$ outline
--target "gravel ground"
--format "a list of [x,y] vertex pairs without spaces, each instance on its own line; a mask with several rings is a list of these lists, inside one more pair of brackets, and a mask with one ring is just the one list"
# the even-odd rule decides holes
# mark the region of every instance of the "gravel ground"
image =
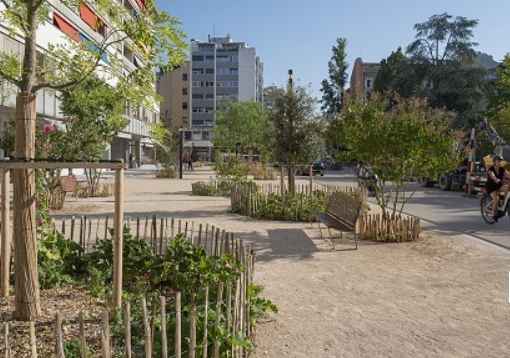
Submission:
[[[257,357],[290,357],[297,358],[322,357],[390,357],[395,358],[442,357],[507,357],[510,350],[510,315],[509,288],[510,252],[462,235],[446,236],[439,232],[425,232],[417,242],[392,244],[361,243],[357,251],[333,251],[330,243],[318,237],[317,227],[299,223],[259,221],[229,213],[229,198],[191,196],[191,182],[208,179],[214,174],[209,168],[197,168],[192,172],[185,172],[183,179],[156,179],[151,168],[143,167],[125,172],[125,216],[156,214],[201,223],[209,223],[231,232],[252,245],[258,255],[254,280],[265,287],[264,296],[272,300],[279,308],[279,313],[259,323],[257,330]],[[69,198],[64,209],[55,216],[65,216],[77,213],[100,215],[113,212],[113,198]]]

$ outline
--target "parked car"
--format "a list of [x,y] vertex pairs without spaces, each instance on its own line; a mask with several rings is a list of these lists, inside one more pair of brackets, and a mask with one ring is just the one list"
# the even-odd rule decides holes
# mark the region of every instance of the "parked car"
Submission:
[[[312,164],[312,173],[313,175],[317,175],[324,176],[325,166],[323,162],[319,161]],[[310,174],[309,172],[310,168],[309,166],[299,169],[298,171],[298,175],[309,176]]]

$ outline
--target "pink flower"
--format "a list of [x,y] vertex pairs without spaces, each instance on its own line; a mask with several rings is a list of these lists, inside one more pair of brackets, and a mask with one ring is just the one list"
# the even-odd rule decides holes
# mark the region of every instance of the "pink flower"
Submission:
[[36,202],[36,206],[38,207],[41,206],[41,201],[37,200]]
[[44,222],[43,220],[39,220],[38,222],[38,226],[41,227],[43,226]]
[[51,214],[51,209],[48,209],[47,212],[47,214]]
[[55,129],[55,127],[54,126],[50,124],[51,125],[44,125],[43,128],[43,132],[46,133],[50,133],[54,131]]

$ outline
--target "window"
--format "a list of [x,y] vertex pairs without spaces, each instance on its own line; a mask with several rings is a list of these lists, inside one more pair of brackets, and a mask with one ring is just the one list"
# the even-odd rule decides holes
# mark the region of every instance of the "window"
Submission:
[[206,100],[210,100],[214,99],[214,95],[212,94],[206,94],[205,97]]
[[195,92],[192,96],[193,99],[203,99],[203,95],[201,94],[195,94]]
[[230,57],[230,60],[234,62],[237,62],[238,60],[238,56],[236,55],[234,55]]
[[192,87],[202,87],[202,84],[204,84],[200,81],[193,81],[192,83]]
[[202,61],[204,60],[204,56],[198,56],[194,55],[193,57],[192,55],[192,61]]
[[188,103],[186,102],[182,102],[182,109],[184,110],[188,109]]
[[195,74],[203,74],[203,69],[193,69],[192,73]]
[[218,56],[217,59],[218,62],[225,62],[229,61],[229,57],[227,56]]
[[214,70],[213,68],[209,68],[205,70],[205,73],[208,74],[214,74]]
[[188,123],[188,117],[182,117],[181,121],[183,125],[187,125]]
[[182,88],[182,95],[188,95],[188,88]]
[[371,79],[367,79],[366,82],[366,88],[371,88],[372,82],[372,80]]
[[214,56],[206,56],[205,59],[205,61],[210,61],[208,62],[214,61]]
[[231,69],[230,70],[230,74],[238,74],[238,68],[233,68]]
[[187,81],[188,79],[188,74],[187,73],[183,73],[182,76],[182,81]]

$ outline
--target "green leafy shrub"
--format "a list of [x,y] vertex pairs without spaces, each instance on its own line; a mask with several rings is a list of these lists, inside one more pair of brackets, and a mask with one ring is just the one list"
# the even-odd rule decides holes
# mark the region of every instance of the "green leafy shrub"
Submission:
[[287,193],[284,198],[277,194],[272,194],[266,195],[259,193],[257,200],[259,204],[254,216],[259,219],[272,220],[295,221],[308,221],[313,220],[313,215],[310,214],[310,210],[323,211],[327,204],[326,192],[322,191],[316,191],[313,195],[307,196],[306,194],[300,193],[293,196]]

